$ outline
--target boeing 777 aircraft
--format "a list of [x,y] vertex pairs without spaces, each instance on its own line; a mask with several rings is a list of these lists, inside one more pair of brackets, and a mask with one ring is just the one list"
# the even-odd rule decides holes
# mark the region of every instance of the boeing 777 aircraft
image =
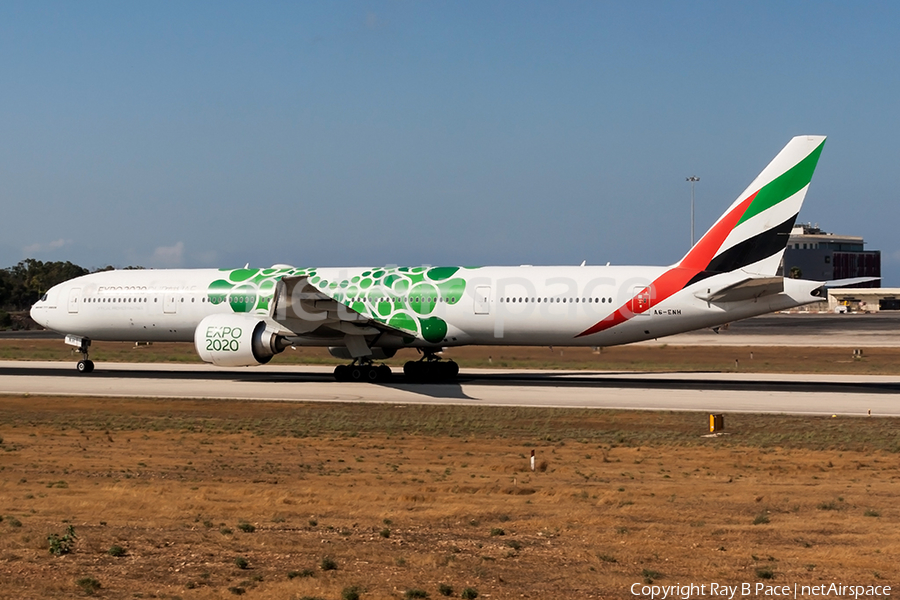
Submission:
[[392,373],[387,366],[374,364],[404,348],[417,348],[423,357],[404,366],[407,378],[437,381],[457,376],[457,364],[437,357],[443,347],[470,345],[610,346],[651,339],[725,323],[821,300],[823,282],[789,279],[776,275],[791,229],[801,207],[825,141],[823,136],[795,136],[681,260],[668,267],[636,266],[405,267],[375,268],[296,268],[282,264],[264,269],[125,270],[89,274],[52,287],[33,307],[30,314],[41,326],[66,334],[66,341],[84,354],[77,370],[88,374],[95,367],[87,355],[92,341],[193,341],[200,357],[207,362],[226,367],[262,365],[289,346],[323,346],[335,356],[352,362],[334,369],[337,380],[383,381]]

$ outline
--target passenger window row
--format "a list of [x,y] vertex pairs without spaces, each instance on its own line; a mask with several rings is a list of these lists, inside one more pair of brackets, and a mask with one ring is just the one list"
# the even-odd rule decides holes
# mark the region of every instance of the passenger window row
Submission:
[[[435,297],[425,296],[389,298],[381,298],[374,300],[368,298],[364,296],[348,297],[342,301],[349,302],[364,302],[385,303],[393,303],[396,305],[409,302],[436,303],[452,303],[456,301],[456,297]],[[337,299],[340,300],[339,296]]]
[[547,297],[500,297],[500,303],[589,303],[612,303],[614,299],[605,297],[598,298],[590,297],[585,298]]

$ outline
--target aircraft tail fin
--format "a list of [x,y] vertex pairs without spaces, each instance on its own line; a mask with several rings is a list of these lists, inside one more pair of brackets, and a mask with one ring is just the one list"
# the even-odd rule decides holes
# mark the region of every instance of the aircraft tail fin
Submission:
[[802,205],[825,141],[825,136],[799,136],[792,139],[705,234],[679,263],[679,267],[697,272],[687,286],[716,274],[731,272],[740,269],[758,276],[774,276],[779,266],[792,228]]

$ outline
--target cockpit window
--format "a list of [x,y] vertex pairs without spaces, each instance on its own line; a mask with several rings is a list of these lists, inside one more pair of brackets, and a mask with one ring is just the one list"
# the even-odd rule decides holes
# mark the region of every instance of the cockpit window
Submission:
[[40,299],[42,301],[46,301],[48,296],[46,293],[42,295]]

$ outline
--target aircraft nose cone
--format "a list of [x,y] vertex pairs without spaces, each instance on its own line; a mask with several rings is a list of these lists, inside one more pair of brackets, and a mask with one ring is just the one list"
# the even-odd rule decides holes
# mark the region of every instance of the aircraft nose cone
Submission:
[[48,321],[48,312],[45,305],[46,303],[42,300],[38,300],[31,308],[29,312],[31,318],[38,324],[45,328],[49,328]]
[[31,318],[36,322],[39,324],[43,325],[39,316],[39,312],[37,309],[37,303],[31,307],[31,308],[29,313]]

